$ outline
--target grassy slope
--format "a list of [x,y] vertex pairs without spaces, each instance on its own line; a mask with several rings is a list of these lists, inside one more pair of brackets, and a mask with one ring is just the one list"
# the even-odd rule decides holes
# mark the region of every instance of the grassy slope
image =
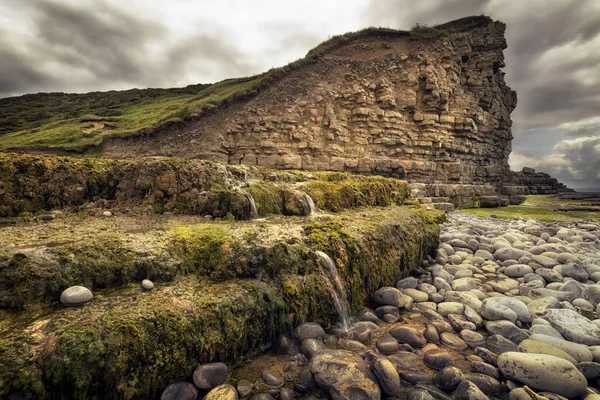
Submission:
[[484,217],[488,217],[493,213],[499,218],[506,219],[516,217],[530,218],[544,222],[572,222],[584,219],[590,219],[600,221],[600,213],[572,211],[557,211],[553,210],[548,206],[557,205],[567,205],[567,204],[583,206],[589,204],[584,201],[572,200],[566,200],[537,195],[539,196],[528,196],[526,201],[522,204],[518,206],[509,206],[498,208],[483,208],[463,209],[462,212],[474,214]]
[[[326,53],[353,40],[368,36],[407,37],[418,39],[435,37],[491,21],[486,17],[468,17],[435,27],[418,26],[409,32],[383,28],[368,28],[360,31],[332,37],[307,53],[306,57],[280,68],[272,69],[265,73],[248,78],[230,79],[211,85],[192,85],[184,88],[170,89],[154,89],[102,92],[82,94],[47,93],[0,99],[0,150],[45,148],[50,149],[80,150],[99,145],[105,136],[118,136],[123,137],[147,133],[168,123],[179,123],[200,114],[204,108],[251,94],[295,69],[311,62]],[[84,132],[93,126],[94,122],[104,124],[104,129]]]

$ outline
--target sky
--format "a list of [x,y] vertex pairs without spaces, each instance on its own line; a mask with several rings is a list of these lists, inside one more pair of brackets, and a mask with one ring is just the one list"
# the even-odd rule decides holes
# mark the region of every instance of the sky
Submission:
[[74,92],[153,87],[174,87],[197,83],[209,83],[227,78],[252,75],[290,62],[302,57],[313,47],[332,36],[371,26],[409,29],[417,23],[431,25],[470,15],[486,14],[507,24],[506,81],[518,94],[518,105],[513,114],[513,151],[509,161],[513,170],[528,166],[551,174],[573,188],[600,189],[600,1],[594,0],[293,0],[0,0],[0,97],[51,91]]

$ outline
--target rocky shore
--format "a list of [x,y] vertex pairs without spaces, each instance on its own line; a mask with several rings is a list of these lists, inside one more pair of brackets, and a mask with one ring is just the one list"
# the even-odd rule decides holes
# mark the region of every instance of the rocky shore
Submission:
[[[600,225],[595,223],[540,223],[533,220],[515,219],[505,221],[458,213],[448,213],[448,222],[442,226],[441,241],[436,255],[423,261],[422,269],[396,283],[396,287],[382,287],[371,295],[371,308],[362,309],[346,331],[338,325],[325,328],[310,322],[300,325],[292,334],[279,336],[269,353],[229,372],[222,366],[200,366],[194,373],[192,381],[173,384],[163,394],[162,399],[195,399],[200,393],[211,399],[235,399],[246,397],[255,400],[303,398],[364,399],[397,398],[420,399],[468,399],[507,398],[513,400],[583,398],[590,400],[600,398],[600,256]],[[198,385],[198,381],[211,381],[212,385]]]

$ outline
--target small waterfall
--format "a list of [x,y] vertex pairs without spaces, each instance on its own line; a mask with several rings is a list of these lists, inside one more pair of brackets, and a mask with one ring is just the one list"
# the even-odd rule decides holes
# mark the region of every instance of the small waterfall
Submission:
[[330,273],[326,274],[322,274],[327,278],[330,292],[339,316],[340,322],[344,331],[347,331],[350,317],[349,316],[349,306],[345,286],[332,259],[325,253],[321,251],[316,251],[319,266],[323,269],[324,267]]
[[252,195],[246,191],[242,191],[249,201],[251,214],[251,219],[257,219],[259,218],[259,214],[256,206],[255,201]]
[[316,213],[316,208],[313,199],[306,193],[304,193],[305,199],[309,207],[310,211],[309,216],[315,215]]

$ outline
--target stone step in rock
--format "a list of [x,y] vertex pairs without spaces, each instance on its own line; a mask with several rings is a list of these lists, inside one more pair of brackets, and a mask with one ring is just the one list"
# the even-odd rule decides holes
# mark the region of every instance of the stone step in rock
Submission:
[[453,211],[455,207],[453,203],[434,203],[433,205],[435,209],[441,210],[449,212],[449,211]]

